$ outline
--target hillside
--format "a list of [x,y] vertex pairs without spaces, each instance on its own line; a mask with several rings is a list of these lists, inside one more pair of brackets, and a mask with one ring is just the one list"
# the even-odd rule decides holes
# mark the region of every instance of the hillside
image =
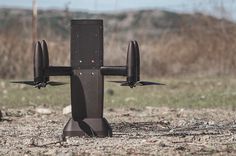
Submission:
[[[82,12],[70,12],[61,10],[39,10],[38,17],[38,39],[45,39],[49,42],[50,59],[52,64],[61,64],[59,65],[69,64],[69,53],[70,19],[104,19],[105,64],[124,64],[125,62],[127,45],[129,40],[134,39],[138,40],[141,46],[142,54],[142,65],[149,69],[144,71],[143,74],[152,75],[173,75],[187,73],[187,74],[204,73],[217,74],[221,73],[226,74],[232,73],[232,69],[236,66],[232,54],[235,49],[234,42],[235,24],[229,21],[217,19],[213,17],[200,14],[180,14],[166,11],[156,10],[148,10],[123,12],[112,14],[97,14]],[[0,77],[8,77],[29,76],[32,68],[27,65],[32,63],[31,58],[32,54],[31,49],[31,11],[22,9],[1,9],[0,10],[0,59],[2,69]],[[225,63],[222,57],[233,59],[230,63]],[[223,55],[224,48],[231,52]],[[10,67],[6,67],[5,64],[14,64]],[[24,73],[20,72],[22,68],[26,69]],[[211,67],[217,63],[218,66]],[[212,59],[212,62],[207,60]]]
[[[183,15],[165,11],[155,10],[136,11],[112,14],[96,14],[81,12],[71,12],[56,10],[40,10],[38,14],[38,22],[39,26],[38,29],[41,36],[47,37],[47,32],[50,31],[54,35],[58,37],[67,38],[69,37],[69,23],[70,19],[103,19],[105,28],[105,35],[109,35],[110,33],[119,32],[119,37],[126,36],[128,32],[131,36],[140,32],[141,29],[143,34],[153,37],[160,35],[164,31],[173,31],[177,29],[180,21],[183,17],[190,16],[188,15]],[[15,9],[0,9],[0,30],[3,31],[15,26],[24,31],[20,31],[21,35],[31,33],[27,30],[31,29],[31,10]]]

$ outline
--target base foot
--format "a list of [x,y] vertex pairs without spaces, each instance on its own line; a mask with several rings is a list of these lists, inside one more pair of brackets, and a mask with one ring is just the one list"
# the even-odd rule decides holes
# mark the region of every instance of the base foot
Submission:
[[109,124],[105,118],[85,118],[84,120],[76,121],[72,119],[69,120],[65,126],[63,132],[63,136],[71,136],[69,137],[78,136],[82,136],[99,137],[112,137],[112,130]]

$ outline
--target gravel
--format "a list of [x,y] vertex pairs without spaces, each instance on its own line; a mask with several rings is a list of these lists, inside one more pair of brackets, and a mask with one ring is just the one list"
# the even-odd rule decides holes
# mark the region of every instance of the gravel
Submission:
[[114,108],[105,110],[105,116],[110,123],[113,129],[113,138],[90,138],[86,137],[80,138],[78,137],[68,138],[64,142],[60,137],[62,130],[71,115],[62,115],[61,109],[53,109],[52,113],[44,114],[40,114],[32,108],[16,109],[6,109],[2,110],[3,117],[0,123],[0,155],[64,155],[68,156],[77,155],[200,155],[236,155],[236,120],[235,112],[230,110],[216,109],[204,109],[198,110],[161,108],[151,107],[147,107],[143,110],[134,108],[118,109]]

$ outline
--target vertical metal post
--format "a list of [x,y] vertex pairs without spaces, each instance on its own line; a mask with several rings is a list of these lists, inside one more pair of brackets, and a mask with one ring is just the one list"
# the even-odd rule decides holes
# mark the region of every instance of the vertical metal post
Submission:
[[36,0],[32,0],[32,44],[34,45],[36,43],[37,37],[37,1]]

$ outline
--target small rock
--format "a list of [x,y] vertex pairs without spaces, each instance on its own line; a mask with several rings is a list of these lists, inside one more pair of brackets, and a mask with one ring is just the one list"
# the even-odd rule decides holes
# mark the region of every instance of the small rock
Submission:
[[160,121],[159,124],[165,126],[170,125],[170,122],[166,120],[162,120],[164,121]]
[[186,149],[186,148],[182,146],[178,147],[174,150],[185,151]]
[[6,83],[2,81],[1,83],[0,83],[2,88],[6,88]]
[[146,141],[149,143],[155,143],[159,140],[156,138],[151,138]]
[[44,155],[56,155],[57,151],[53,149],[51,150],[49,150],[44,153]]
[[136,108],[132,108],[132,107],[128,109],[131,111],[141,112],[141,110]]
[[125,97],[125,102],[128,102],[137,101],[137,99],[133,97],[127,97],[126,99]]
[[158,145],[161,147],[167,147],[167,145],[165,143],[161,141],[161,143],[160,141]]
[[3,91],[3,94],[7,94],[8,92],[5,88]]
[[55,145],[56,147],[60,147],[61,145],[61,143],[56,143]]
[[206,99],[206,96],[203,95],[199,98],[202,100]]
[[65,115],[71,113],[71,105],[69,105],[63,108],[63,114]]
[[35,144],[35,140],[33,138],[29,138],[31,139],[26,140],[24,144],[28,146],[29,147],[33,147]]
[[215,122],[214,121],[210,121],[206,124],[211,125],[215,125]]
[[40,114],[44,114],[47,115],[52,113],[52,111],[50,109],[46,108],[36,108],[35,111]]
[[145,109],[150,110],[155,110],[156,108],[157,107],[146,106]]
[[124,113],[126,114],[123,114],[121,115],[126,117],[131,115],[128,113]]

